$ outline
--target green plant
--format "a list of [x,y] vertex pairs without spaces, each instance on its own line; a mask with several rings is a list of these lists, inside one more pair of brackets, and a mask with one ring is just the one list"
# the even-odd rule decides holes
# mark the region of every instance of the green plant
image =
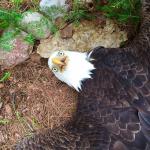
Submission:
[[[118,21],[122,23],[125,23],[130,21],[134,23],[138,23],[140,19],[140,9],[141,5],[140,0],[118,0],[120,1],[116,0],[108,0],[108,4],[106,5],[102,5],[104,6],[97,5],[96,9],[101,11],[104,12],[105,16],[109,17],[107,18],[112,18],[117,20]],[[99,0],[95,0],[98,2],[99,2]]]
[[72,10],[67,13],[66,13],[64,17],[65,21],[70,21],[76,23],[74,24],[79,24],[80,20],[85,19],[91,19],[94,17],[90,14],[89,14],[88,10],[84,7],[83,3],[79,0],[74,0],[73,3],[73,5]]
[[31,0],[30,3],[29,8],[34,11],[39,11],[39,4],[40,0]]
[[12,2],[13,7],[15,10],[19,10],[21,6],[21,5],[23,2],[23,0],[10,0],[11,4]]
[[11,74],[10,72],[5,72],[1,78],[0,77],[0,82],[2,82],[6,81],[10,78]]
[[26,11],[28,7],[29,9],[30,7],[30,10],[38,10],[38,0],[33,0],[28,4],[31,6],[27,6],[25,9],[24,7],[24,3],[26,7],[27,3],[26,5],[25,3],[25,0],[11,0],[9,1],[12,5],[12,7],[8,9],[6,8],[0,8],[0,29],[4,29],[11,25],[12,27],[12,25],[16,27],[18,27],[18,23],[22,18],[22,12]]
[[[9,27],[13,27],[14,29],[15,30],[11,30],[7,32],[4,32],[3,36],[0,37],[0,46],[3,50],[7,51],[11,51],[13,47],[12,46],[10,41],[14,39],[16,35],[20,33],[21,30],[19,26],[19,23],[22,18],[23,17],[21,13],[14,10],[10,10],[0,9],[0,29],[7,29]],[[24,40],[28,42],[33,45],[35,40],[35,38],[30,34],[26,36]]]
[[9,121],[11,120],[6,119],[0,119],[0,125],[6,125],[11,122]]
[[34,36],[32,34],[28,34],[25,38],[24,40],[28,42],[29,44],[33,45],[35,40]]
[[22,126],[23,129],[27,135],[32,135],[33,129],[26,119],[22,116],[21,115],[18,111],[15,110],[15,114],[17,119]]
[[13,26],[18,26],[18,22],[22,19],[22,17],[21,13],[17,12],[13,10],[0,9],[0,29],[4,29],[9,27],[10,25]]
[[50,6],[52,7],[46,7],[42,8],[42,9],[45,14],[49,19],[51,22],[55,22],[55,19],[58,14],[63,14],[61,15],[65,14],[65,9],[62,7],[54,6]]
[[39,128],[40,126],[40,124],[39,124],[37,119],[34,117],[33,116],[31,122],[33,127],[35,128]]
[[68,13],[64,8],[65,7],[56,7],[58,6],[47,7],[43,8],[43,10],[45,14],[49,19],[52,23],[51,29],[52,33],[56,33],[59,29],[55,24],[55,20],[56,16],[63,16],[64,20],[62,20],[61,25],[58,26],[62,26],[60,28],[64,26],[66,21],[73,22],[76,24],[78,24],[79,23],[81,19],[87,19],[91,18],[91,14],[90,16],[87,10],[83,5],[84,4],[79,1],[81,0],[74,0],[73,3],[72,11],[71,9]]
[[41,0],[33,0],[29,1],[23,0],[9,0],[12,5],[11,9],[15,10],[19,12],[22,12],[26,10],[27,9],[33,10],[37,11],[39,6],[39,1]]

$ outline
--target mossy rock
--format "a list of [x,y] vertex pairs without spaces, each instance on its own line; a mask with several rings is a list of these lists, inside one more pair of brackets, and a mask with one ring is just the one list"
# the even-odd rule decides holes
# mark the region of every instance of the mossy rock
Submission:
[[12,66],[14,66],[22,62],[28,58],[29,58],[29,54],[32,52],[33,46],[34,41],[30,41],[30,35],[24,32],[19,30],[19,29],[8,28],[2,35],[0,39],[0,64],[2,67],[2,68],[6,69]]
[[51,31],[52,27],[53,29],[53,24],[45,17],[41,14],[37,12],[32,12],[28,11],[23,13],[23,17],[19,24],[20,24],[21,28],[25,31],[31,34],[37,39],[44,39],[49,37],[52,32]]

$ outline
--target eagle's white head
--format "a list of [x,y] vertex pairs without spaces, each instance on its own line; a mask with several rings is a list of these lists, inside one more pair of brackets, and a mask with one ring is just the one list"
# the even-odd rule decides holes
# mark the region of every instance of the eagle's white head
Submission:
[[66,83],[70,86],[74,88],[78,91],[81,90],[81,86],[82,82],[81,81],[86,79],[91,78],[91,71],[95,69],[93,64],[90,61],[90,54],[78,52],[68,51],[56,51],[52,53],[48,60],[48,63],[49,67],[58,79]]

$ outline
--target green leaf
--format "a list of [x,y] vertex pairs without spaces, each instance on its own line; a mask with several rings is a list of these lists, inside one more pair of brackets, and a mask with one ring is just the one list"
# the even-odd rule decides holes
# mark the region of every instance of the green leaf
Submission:
[[6,119],[0,119],[0,125],[5,125],[11,122],[9,121],[11,120]]
[[0,82],[3,82],[9,79],[11,75],[11,73],[9,72],[5,72],[3,76],[3,77],[0,78]]

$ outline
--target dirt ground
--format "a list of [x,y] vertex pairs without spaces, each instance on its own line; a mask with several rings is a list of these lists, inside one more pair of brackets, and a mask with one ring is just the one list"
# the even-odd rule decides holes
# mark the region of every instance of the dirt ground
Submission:
[[[0,84],[0,120],[4,120],[4,122],[0,124],[0,149],[4,150],[9,149],[19,139],[24,136],[28,136],[40,129],[45,128],[53,128],[60,125],[69,120],[73,113],[75,109],[77,94],[75,91],[59,81],[55,77],[48,68],[47,63],[47,59],[40,59],[36,54],[32,54],[30,59],[14,68],[9,70],[11,73],[11,78],[3,84]],[[0,75],[3,73],[1,71]]]

